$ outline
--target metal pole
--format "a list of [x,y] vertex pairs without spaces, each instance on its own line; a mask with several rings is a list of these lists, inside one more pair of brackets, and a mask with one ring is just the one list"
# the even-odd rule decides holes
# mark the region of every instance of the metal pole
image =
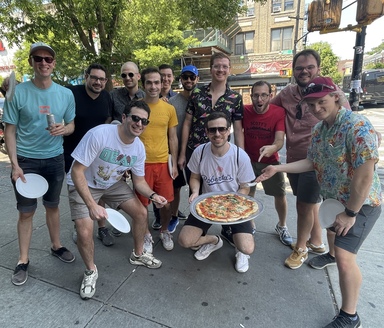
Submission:
[[349,97],[349,102],[352,110],[357,111],[363,108],[359,108],[359,96],[361,89],[361,75],[362,71],[363,61],[365,42],[366,30],[366,26],[363,26],[360,32],[356,34],[355,49],[353,65],[351,80],[350,86],[351,90]]
[[[297,51],[297,47],[299,31],[299,25],[301,9],[301,0],[298,0],[297,5],[295,21],[295,29],[294,44],[292,54],[293,52],[293,57],[295,56]],[[293,74],[293,66],[292,69],[291,83],[295,83],[295,80]]]

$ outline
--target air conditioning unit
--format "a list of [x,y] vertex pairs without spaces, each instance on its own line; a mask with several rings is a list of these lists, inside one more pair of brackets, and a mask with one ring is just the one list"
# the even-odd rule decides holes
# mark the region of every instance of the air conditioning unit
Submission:
[[281,11],[281,7],[279,6],[273,6],[273,13],[276,13]]

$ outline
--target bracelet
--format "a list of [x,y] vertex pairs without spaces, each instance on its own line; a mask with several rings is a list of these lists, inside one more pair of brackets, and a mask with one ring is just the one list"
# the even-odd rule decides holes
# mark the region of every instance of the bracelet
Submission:
[[345,208],[345,214],[346,212],[347,216],[352,217],[356,217],[358,213],[358,212],[353,211],[349,209],[346,207]]
[[152,200],[153,196],[157,194],[156,192],[153,192],[149,197],[150,200]]

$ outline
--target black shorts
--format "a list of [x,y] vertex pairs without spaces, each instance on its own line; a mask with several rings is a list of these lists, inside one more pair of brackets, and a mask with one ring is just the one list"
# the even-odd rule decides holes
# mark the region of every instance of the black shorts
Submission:
[[294,195],[296,196],[298,201],[305,203],[313,204],[320,203],[321,201],[320,191],[320,187],[317,181],[315,171],[310,171],[296,174],[288,173],[287,176],[290,182],[291,187]]

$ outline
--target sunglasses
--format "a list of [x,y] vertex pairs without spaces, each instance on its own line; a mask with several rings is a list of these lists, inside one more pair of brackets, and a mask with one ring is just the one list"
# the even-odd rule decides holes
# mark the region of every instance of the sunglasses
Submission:
[[310,84],[309,86],[302,90],[303,97],[311,94],[320,92],[324,90],[325,89],[334,90],[335,92],[335,88],[334,86],[330,86],[323,84]]
[[187,80],[190,79],[191,81],[195,81],[197,77],[196,75],[190,75],[182,74],[181,77],[183,80]]
[[41,61],[45,60],[45,62],[50,64],[51,63],[55,60],[54,59],[53,57],[43,57],[34,55],[32,56],[31,56],[35,62],[43,62]]
[[207,128],[209,134],[216,134],[217,132],[217,130],[220,134],[224,134],[227,130],[228,132],[228,127],[213,127],[211,128]]
[[132,115],[128,115],[126,116],[130,116],[133,122],[138,123],[140,120],[143,126],[147,126],[150,122],[148,119],[139,117],[139,116],[131,114]]
[[127,78],[128,75],[129,78],[133,78],[135,75],[136,74],[131,72],[127,74],[126,73],[122,73],[121,76],[123,79]]

